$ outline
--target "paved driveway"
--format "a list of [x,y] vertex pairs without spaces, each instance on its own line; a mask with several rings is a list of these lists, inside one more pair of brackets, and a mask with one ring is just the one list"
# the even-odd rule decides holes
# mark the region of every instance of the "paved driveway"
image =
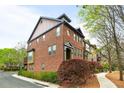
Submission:
[[6,72],[0,71],[0,88],[42,88],[43,86],[36,84],[25,81],[12,77],[12,73],[13,74],[17,72]]

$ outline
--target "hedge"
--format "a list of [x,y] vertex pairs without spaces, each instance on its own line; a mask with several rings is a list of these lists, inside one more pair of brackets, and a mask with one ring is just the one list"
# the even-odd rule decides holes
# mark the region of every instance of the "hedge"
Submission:
[[57,79],[57,73],[55,72],[37,72],[25,71],[21,70],[17,73],[20,75],[31,78],[39,80],[53,83],[57,83],[58,82]]

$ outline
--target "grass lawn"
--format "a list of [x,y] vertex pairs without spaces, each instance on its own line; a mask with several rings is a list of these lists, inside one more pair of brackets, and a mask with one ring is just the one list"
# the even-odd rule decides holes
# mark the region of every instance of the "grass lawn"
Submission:
[[120,81],[119,78],[119,72],[117,71],[113,71],[115,72],[109,73],[105,76],[112,81],[118,88],[124,88],[124,81]]

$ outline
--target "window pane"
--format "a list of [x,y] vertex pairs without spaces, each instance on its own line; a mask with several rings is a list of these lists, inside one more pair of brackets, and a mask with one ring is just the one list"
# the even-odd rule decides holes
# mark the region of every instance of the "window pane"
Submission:
[[45,35],[43,35],[43,40],[45,40]]
[[53,51],[56,51],[56,45],[53,45]]
[[38,44],[39,42],[39,38],[38,37],[36,41],[37,41]]
[[60,36],[60,28],[59,26],[56,30],[56,36]]
[[74,41],[76,36],[75,33],[73,39],[74,37]]
[[41,64],[41,70],[44,70],[45,68],[45,64]]
[[51,45],[49,48],[48,46],[48,52],[50,56],[52,51]]
[[32,63],[33,61],[33,51],[29,52],[28,53],[28,63]]
[[71,31],[67,30],[67,35],[70,36],[70,32]]

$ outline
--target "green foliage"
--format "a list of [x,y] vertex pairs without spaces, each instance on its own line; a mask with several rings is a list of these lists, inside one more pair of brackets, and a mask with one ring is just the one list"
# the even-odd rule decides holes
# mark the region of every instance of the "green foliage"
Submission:
[[[3,48],[5,49],[0,49],[0,65],[2,65],[3,66],[4,64],[4,67],[9,65],[6,64],[16,65],[21,64],[19,63],[23,62],[23,60],[26,55],[26,50],[24,49],[17,49],[19,50],[12,48]],[[12,69],[10,68],[12,67],[8,68],[6,69]]]
[[33,78],[39,80],[53,83],[57,83],[57,76],[56,72],[36,72],[26,71],[20,70],[18,73],[18,74],[26,77]]
[[91,5],[89,6],[80,6],[80,8],[79,15],[81,19],[82,19],[85,24],[84,28],[85,27],[87,29],[89,30],[87,31],[94,32],[101,30],[103,27],[104,26],[98,24],[101,23],[104,19],[103,15],[102,17],[101,14],[104,10],[104,14],[105,12],[105,10],[103,6],[99,6]]
[[109,71],[109,64],[108,63],[104,63],[103,66],[103,71],[105,72]]

